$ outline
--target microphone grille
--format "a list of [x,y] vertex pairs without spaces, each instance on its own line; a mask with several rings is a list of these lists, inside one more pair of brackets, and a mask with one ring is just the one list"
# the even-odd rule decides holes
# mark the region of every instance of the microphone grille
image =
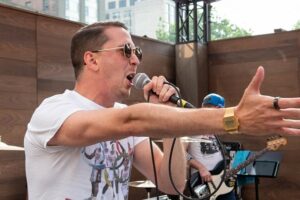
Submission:
[[144,73],[138,73],[134,76],[133,80],[133,84],[136,89],[143,89],[144,85],[146,85],[149,81],[150,83],[150,80],[148,76]]

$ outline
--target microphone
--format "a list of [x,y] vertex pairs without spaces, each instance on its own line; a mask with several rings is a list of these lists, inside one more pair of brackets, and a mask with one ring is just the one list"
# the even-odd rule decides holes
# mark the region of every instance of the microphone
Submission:
[[[149,77],[144,73],[137,73],[134,77],[132,81],[133,81],[133,85],[134,85],[136,89],[143,89],[144,86],[151,81]],[[180,101],[180,98],[174,94],[170,97],[169,101],[175,104],[179,107],[188,108],[196,108],[195,106],[185,100],[181,99]],[[154,94],[156,94],[153,91],[151,92]],[[181,104],[182,102],[182,106]]]

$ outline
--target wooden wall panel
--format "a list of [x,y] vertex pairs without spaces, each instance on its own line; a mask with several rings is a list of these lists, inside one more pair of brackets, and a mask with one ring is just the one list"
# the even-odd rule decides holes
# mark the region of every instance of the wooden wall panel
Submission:
[[0,26],[1,30],[0,35],[0,57],[9,59],[27,61],[31,61],[35,60],[36,53],[35,48],[35,16],[31,14],[19,12],[5,7],[1,7],[0,18]]
[[72,89],[74,85],[74,74],[73,69],[71,64],[70,53],[70,43],[72,35],[83,25],[76,23],[68,22],[64,21],[43,16],[37,16],[37,48],[38,54],[37,58],[38,72],[37,78],[38,80],[38,103],[40,103],[44,98],[55,94],[64,92],[65,89]]
[[[29,13],[25,13],[15,10],[0,6],[0,133],[3,142],[13,145],[23,146],[23,139],[27,124],[36,105],[36,52],[35,15]],[[0,199],[8,199],[12,200],[19,199],[25,199],[26,191],[26,185],[24,159],[24,152],[0,151]]]
[[25,156],[23,151],[18,152],[16,151],[0,151],[0,157],[1,161],[0,170],[0,199],[15,200],[24,200],[26,197],[26,187],[25,170],[24,165],[25,167]]

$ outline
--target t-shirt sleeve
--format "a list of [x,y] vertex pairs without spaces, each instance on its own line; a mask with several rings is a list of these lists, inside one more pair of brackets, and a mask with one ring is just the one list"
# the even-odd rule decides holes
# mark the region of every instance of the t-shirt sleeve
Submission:
[[133,137],[134,146],[135,146],[141,142],[147,139],[149,139],[149,137]]
[[73,104],[66,101],[46,101],[41,104],[36,110],[33,115],[28,125],[26,135],[29,140],[32,144],[41,148],[48,149],[58,150],[64,147],[51,147],[47,146],[47,144],[51,138],[55,135],[58,130],[67,118],[74,113],[81,110],[80,108]]

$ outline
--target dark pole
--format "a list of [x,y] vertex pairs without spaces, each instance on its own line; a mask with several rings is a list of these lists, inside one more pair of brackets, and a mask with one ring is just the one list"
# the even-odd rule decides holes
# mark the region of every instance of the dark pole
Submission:
[[197,9],[197,1],[194,1],[193,4],[194,4],[193,7],[193,20],[194,36],[194,41],[197,42],[198,42],[198,24]]
[[186,41],[190,41],[190,39],[189,34],[190,36],[189,31],[189,3],[187,2],[185,6],[186,10],[185,8],[185,20],[186,34]]
[[207,43],[208,41],[208,33],[209,25],[208,27],[209,22],[208,17],[209,19],[208,8],[208,2],[207,4],[204,0],[203,5],[203,18],[204,16],[203,23],[203,35],[204,41],[202,42]]
[[175,23],[176,29],[176,42],[178,45],[179,41],[179,19],[180,15],[179,10],[179,2],[176,2],[176,25]]

